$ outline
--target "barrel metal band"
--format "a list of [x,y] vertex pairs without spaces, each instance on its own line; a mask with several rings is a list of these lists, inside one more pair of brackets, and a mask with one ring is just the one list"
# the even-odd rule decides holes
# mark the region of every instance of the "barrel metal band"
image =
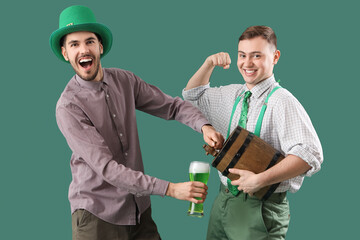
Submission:
[[222,173],[225,176],[227,176],[229,173],[228,169],[231,168],[233,168],[237,163],[248,146],[254,136],[254,134],[253,134],[249,132],[249,133],[240,149],[238,151],[235,155],[232,160],[226,168]]
[[277,183],[272,185],[271,186],[264,196],[263,196],[261,200],[264,201],[266,201],[274,192],[280,184],[281,183]]
[[241,128],[239,127],[237,127],[233,133],[225,144],[224,148],[222,150],[217,157],[213,160],[212,165],[212,166],[216,168],[226,154],[227,152],[230,148],[237,138],[241,131]]
[[272,159],[266,169],[266,170],[270,168],[276,164],[278,160],[281,155],[281,154],[278,150],[274,155]]
[[[265,201],[272,195],[279,185],[281,183],[276,183],[278,184],[273,184],[266,193],[263,197],[262,200]],[[278,160],[281,155],[281,154],[278,150],[274,155],[271,161],[266,169],[266,170],[270,168],[276,164]]]

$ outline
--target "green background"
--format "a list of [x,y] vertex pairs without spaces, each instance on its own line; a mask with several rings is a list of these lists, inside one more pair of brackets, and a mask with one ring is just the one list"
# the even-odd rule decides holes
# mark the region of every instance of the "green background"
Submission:
[[[301,190],[295,194],[288,194],[291,205],[291,223],[286,239],[354,239],[358,232],[358,215],[360,211],[358,201],[358,173],[360,166],[357,152],[359,143],[358,111],[359,61],[358,5],[351,1],[297,1],[281,0],[247,1],[129,1],[63,1],[14,1],[2,3],[0,10],[1,34],[1,87],[0,102],[1,106],[0,227],[0,239],[71,239],[71,227],[70,208],[67,198],[68,186],[71,180],[69,161],[71,152],[57,127],[55,119],[55,105],[65,86],[74,73],[70,66],[58,60],[51,52],[48,41],[50,35],[58,26],[58,16],[63,9],[73,4],[83,4],[93,9],[98,21],[105,24],[112,30],[114,37],[113,48],[103,60],[103,67],[116,67],[132,71],[149,83],[156,85],[165,92],[173,96],[181,96],[181,91],[187,81],[209,55],[222,51],[228,51],[233,62],[229,70],[216,69],[212,77],[213,86],[243,82],[236,66],[237,40],[242,31],[250,25],[268,25],[274,29],[278,37],[278,47],[282,54],[275,71],[276,78],[300,100],[310,116],[322,143],[325,157],[322,170],[311,178],[306,178]],[[198,160],[211,162],[211,158],[204,155],[202,148],[203,140],[200,134],[177,122],[168,122],[139,112],[137,117],[144,163],[147,174],[174,182],[187,181],[189,161]],[[205,217],[201,219],[185,216],[189,203],[165,197],[152,196],[153,215],[163,239],[205,239],[209,212],[219,186],[218,174],[212,169],[209,184],[209,194],[205,206]]]

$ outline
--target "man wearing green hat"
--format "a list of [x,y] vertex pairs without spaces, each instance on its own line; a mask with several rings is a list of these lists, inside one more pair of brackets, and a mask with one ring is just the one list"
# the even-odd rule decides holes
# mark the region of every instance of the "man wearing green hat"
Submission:
[[173,98],[160,91],[157,87],[147,84],[131,72],[113,68],[102,68],[100,58],[108,53],[112,44],[112,33],[107,27],[97,22],[91,10],[83,6],[71,6],[63,11],[60,16],[59,29],[51,34],[50,43],[52,50],[59,59],[71,64],[76,74],[68,83],[56,106],[56,117],[58,125],[72,151],[71,161],[72,181],[69,188],[69,199],[71,207],[72,217],[73,239],[160,239],[156,225],[151,217],[150,195],[170,196],[179,199],[199,203],[204,201],[207,193],[205,184],[198,182],[172,183],[144,174],[144,169],[140,149],[135,114],[135,109],[169,120],[176,120],[204,134],[205,142],[220,149],[224,138],[215,130],[195,107],[179,98]]

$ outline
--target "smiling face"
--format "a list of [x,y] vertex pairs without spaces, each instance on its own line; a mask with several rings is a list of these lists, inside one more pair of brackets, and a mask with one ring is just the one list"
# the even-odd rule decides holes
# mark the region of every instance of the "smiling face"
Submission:
[[238,59],[237,64],[238,68],[244,79],[249,90],[257,84],[262,81],[272,76],[273,72],[274,65],[278,62],[280,55],[280,51],[276,49],[273,45],[269,43],[262,37],[259,36],[254,38],[239,41],[238,48]]
[[102,80],[103,74],[100,59],[100,57],[103,52],[103,47],[97,36],[91,32],[74,32],[66,35],[62,49],[62,53],[66,61],[69,61],[77,75],[79,75],[83,80],[90,81],[98,81]]

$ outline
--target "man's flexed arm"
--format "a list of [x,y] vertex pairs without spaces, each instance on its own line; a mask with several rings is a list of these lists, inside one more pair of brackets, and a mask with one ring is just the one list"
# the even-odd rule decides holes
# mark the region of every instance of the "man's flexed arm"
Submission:
[[208,84],[209,82],[210,77],[215,67],[216,66],[220,66],[224,68],[225,69],[229,69],[231,62],[231,60],[229,54],[225,52],[222,52],[215,54],[208,57],[203,64],[198,70],[192,77],[189,81],[185,89],[186,90],[187,90],[200,86]]

